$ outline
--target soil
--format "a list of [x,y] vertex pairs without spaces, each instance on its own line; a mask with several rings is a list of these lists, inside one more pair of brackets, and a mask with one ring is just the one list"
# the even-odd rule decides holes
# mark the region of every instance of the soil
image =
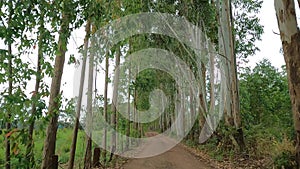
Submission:
[[[192,154],[185,148],[180,144],[177,144],[177,145],[166,152],[152,157],[142,158],[138,158],[127,160],[129,161],[120,168],[127,169],[213,169],[209,164],[202,159]],[[166,137],[160,137],[159,139],[155,138],[156,139],[155,144],[154,144],[150,142],[146,143],[141,150],[139,155],[147,154],[153,152],[154,152],[159,149],[164,148],[166,144],[170,143],[170,139]],[[145,134],[149,137],[150,137],[156,134],[152,132]]]

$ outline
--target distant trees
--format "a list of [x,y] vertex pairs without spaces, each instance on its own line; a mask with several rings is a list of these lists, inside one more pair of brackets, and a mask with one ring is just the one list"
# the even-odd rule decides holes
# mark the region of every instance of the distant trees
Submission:
[[246,68],[244,73],[241,73],[239,82],[240,84],[241,112],[243,124],[246,131],[252,131],[255,127],[259,126],[265,130],[270,135],[280,138],[285,133],[288,137],[292,137],[290,124],[292,124],[291,109],[291,105],[289,100],[288,87],[286,72],[284,67],[280,70],[271,65],[269,60],[264,59],[258,63],[252,70],[250,68]]

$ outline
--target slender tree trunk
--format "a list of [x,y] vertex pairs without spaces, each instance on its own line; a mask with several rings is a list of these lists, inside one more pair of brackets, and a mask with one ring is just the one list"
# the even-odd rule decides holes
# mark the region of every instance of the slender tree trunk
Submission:
[[[288,82],[290,97],[292,105],[293,116],[294,122],[294,126],[296,133],[296,156],[297,168],[300,168],[300,32],[297,26],[297,21],[296,17],[294,0],[274,0],[275,8],[280,34],[281,39],[284,53],[284,57],[286,64],[287,70]],[[298,4],[300,9],[300,1],[298,0]]]
[[133,114],[134,118],[134,125],[135,133],[137,133],[138,127],[138,121],[137,123],[138,119],[137,106],[138,99],[137,96],[137,89],[135,89],[134,92],[134,108],[135,106],[134,111],[134,116]]
[[[101,153],[101,147],[100,149],[99,145],[96,145],[95,149],[94,147],[93,159],[92,164],[93,162],[93,167],[100,167],[101,165],[100,161]],[[96,60],[95,67],[95,73],[94,88],[95,86],[94,93],[95,98],[97,95],[97,76],[98,78],[97,71],[98,63]],[[96,103],[94,103],[94,106],[97,107]]]
[[56,139],[58,120],[59,111],[60,103],[59,105],[60,96],[59,92],[60,94],[61,79],[63,71],[64,66],[67,43],[69,35],[69,20],[68,16],[64,13],[62,15],[62,19],[59,36],[58,45],[58,49],[57,54],[55,59],[54,72],[54,76],[53,76],[51,85],[50,94],[48,113],[48,117],[50,117],[50,121],[46,132],[46,138],[44,142],[43,157],[42,165],[42,169],[51,169],[53,164],[52,159],[53,158],[55,154]]
[[181,132],[182,132],[182,136],[185,134],[186,122],[185,123],[186,119],[186,115],[185,110],[186,112],[185,103],[185,98],[186,100],[184,92],[181,97],[182,108],[181,115],[182,121],[182,125],[181,123],[182,127]]
[[[130,119],[130,113],[131,115],[130,108],[130,103],[131,105],[130,101],[131,91],[130,87],[131,79],[131,69],[129,65],[128,76],[128,87],[127,102],[127,112],[128,118],[127,122],[126,135],[127,136],[126,139],[126,143],[125,147],[126,151],[129,150],[130,142],[130,127],[131,123],[129,119]],[[130,64],[130,61],[129,62]]]
[[72,146],[71,144],[70,156],[69,160],[68,169],[73,169],[74,165],[75,156],[77,140],[78,132],[81,107],[83,93],[83,89],[85,76],[86,63],[87,57],[88,43],[90,35],[90,30],[91,24],[89,19],[88,19],[85,30],[86,32],[86,33],[84,41],[84,51],[82,64],[80,80],[79,92],[77,105],[76,106],[76,115],[73,133]]
[[86,149],[84,161],[84,169],[90,169],[92,166],[92,160],[91,162],[92,154],[92,127],[93,109],[93,102],[92,98],[93,88],[94,67],[94,54],[90,54],[92,55],[89,55],[89,67],[88,82],[87,101],[87,105],[86,124],[86,129],[87,127],[86,136]]
[[[106,123],[107,121],[108,101],[107,97],[108,83],[109,79],[108,75],[109,67],[109,54],[107,50],[105,61],[105,78],[104,95],[104,119]],[[106,164],[106,157],[107,141],[107,131],[106,127],[104,127],[103,136],[103,149],[102,154],[104,162],[104,167]]]
[[43,57],[43,48],[44,30],[45,30],[44,25],[44,18],[43,20],[44,14],[42,10],[41,16],[39,32],[38,43],[38,52],[37,63],[36,76],[35,89],[32,95],[32,99],[33,101],[31,107],[32,107],[31,114],[31,122],[29,128],[28,135],[29,142],[26,148],[26,159],[29,164],[28,168],[33,168],[34,166],[34,154],[33,149],[34,147],[33,134],[35,122],[36,110],[36,102],[37,104],[39,97],[40,99],[39,90],[41,79],[41,64]]
[[239,97],[238,86],[236,61],[235,48],[235,44],[233,30],[233,22],[231,4],[231,0],[221,1],[221,8],[219,13],[220,35],[219,39],[221,44],[220,47],[220,53],[224,55],[230,61],[229,66],[229,80],[230,98],[230,107],[227,107],[226,111],[229,112],[224,117],[228,120],[224,120],[231,126],[233,125],[237,131],[233,136],[239,147],[240,151],[244,151],[245,147],[245,143],[244,138],[241,121],[240,108]]
[[[116,126],[117,124],[117,118],[116,120],[117,110],[116,111],[117,102],[118,90],[119,80],[120,68],[119,70],[120,60],[120,54],[121,56],[120,46],[118,46],[118,47],[115,60],[115,65],[116,63],[115,70],[115,74],[113,82],[113,92],[111,108],[112,112],[111,117],[111,124],[113,129],[117,130]],[[111,145],[112,145],[111,149],[111,153],[110,160],[112,160],[113,155],[116,150],[116,133],[114,130],[112,133]]]
[[99,147],[95,147],[97,148],[94,148],[93,159],[93,167],[100,167],[101,166],[100,161],[100,154],[101,156],[100,152],[101,152]]
[[[8,44],[8,58],[9,56],[8,65],[8,85],[9,83],[8,91],[8,95],[11,96],[12,94],[13,82],[12,59],[12,45],[10,44]],[[10,169],[11,167],[11,160],[10,155],[11,157],[10,148],[10,136],[7,136],[5,139],[6,145],[6,149],[5,156],[6,162],[5,167],[6,169]],[[8,122],[6,124],[6,130],[9,131],[11,130],[11,121],[10,123],[11,117],[11,110],[9,107],[7,115]]]
[[[194,96],[192,88],[190,88],[190,97],[189,95],[190,103],[190,122],[188,123],[192,124],[194,120],[195,116],[195,112],[194,105],[195,104],[194,101]],[[190,140],[194,140],[194,136],[195,130],[194,126],[195,126],[194,124],[189,134],[189,138]]]
[[232,15],[231,0],[229,0],[228,4],[230,20],[230,24],[229,22],[227,23],[232,25],[228,26],[230,29],[229,34],[231,38],[230,37],[231,57],[231,73],[232,79],[231,83],[232,87],[232,111],[235,126],[237,131],[235,135],[234,133],[234,137],[239,145],[240,151],[244,151],[246,146],[245,144],[243,131],[242,126],[240,109],[239,92],[238,86],[237,71],[236,57],[235,50],[235,38],[233,33],[233,29],[234,21]]
[[[205,65],[202,61],[201,65],[201,69],[202,81],[201,85],[202,85],[200,89],[199,96],[200,105],[199,112],[199,135],[200,137],[200,133],[204,126],[205,122],[205,117],[207,112],[206,107],[205,101],[206,93],[205,95],[206,85],[206,70]],[[202,87],[205,90],[201,90]]]
[[[12,95],[13,81],[12,58],[13,60],[12,51],[12,44],[10,41],[8,44],[8,95],[10,96]],[[11,167],[11,156],[10,147],[11,149],[10,142],[10,136],[7,136],[5,139],[5,167],[6,169],[10,169]],[[7,114],[6,130],[9,132],[11,129],[11,110],[9,107]],[[11,21],[13,13],[12,4],[9,7],[9,11],[8,24],[8,28],[12,27],[11,26]]]
[[162,134],[164,131],[164,123],[163,122],[164,118],[162,114],[160,117],[159,123],[160,131]]

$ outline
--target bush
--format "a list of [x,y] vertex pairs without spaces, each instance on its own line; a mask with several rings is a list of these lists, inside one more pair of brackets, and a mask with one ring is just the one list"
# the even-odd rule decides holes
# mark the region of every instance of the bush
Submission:
[[281,168],[288,169],[296,169],[296,164],[295,157],[292,152],[289,151],[285,151],[283,152],[279,155],[274,158],[274,167],[280,169],[278,168],[283,169]]

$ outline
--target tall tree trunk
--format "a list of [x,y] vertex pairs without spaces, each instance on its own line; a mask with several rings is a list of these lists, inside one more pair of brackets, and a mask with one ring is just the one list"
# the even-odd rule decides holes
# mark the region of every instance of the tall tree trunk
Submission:
[[[127,136],[126,139],[125,149],[126,151],[129,150],[130,142],[130,129],[131,121],[129,120],[130,118],[130,113],[131,115],[130,108],[130,103],[131,105],[130,101],[131,91],[130,87],[131,79],[131,69],[129,64],[128,79],[128,87],[127,102],[127,112],[128,118],[127,122],[126,135]],[[129,49],[130,47],[130,42],[129,44]],[[129,62],[130,64],[130,61]]]
[[89,57],[89,67],[88,82],[87,101],[87,105],[86,124],[86,129],[87,127],[86,136],[86,148],[84,160],[84,169],[90,169],[92,166],[92,160],[91,162],[92,154],[92,127],[93,109],[93,100],[92,96],[93,90],[94,64],[94,54],[90,54]]
[[182,129],[181,127],[182,136],[185,134],[186,122],[185,123],[186,120],[185,110],[186,111],[185,105],[185,101],[186,97],[184,92],[181,97],[181,105],[182,103],[181,108],[182,108],[181,111],[181,121],[182,119],[181,125]]
[[228,83],[228,87],[230,91],[230,96],[228,102],[230,103],[230,107],[227,107],[225,116],[227,124],[236,128],[236,132],[233,136],[239,147],[240,151],[244,151],[245,147],[245,143],[243,133],[241,121],[240,108],[238,88],[236,57],[235,53],[233,27],[233,22],[231,4],[231,0],[221,1],[221,8],[218,8],[219,12],[219,36],[220,50],[220,54],[224,56],[231,62],[229,62]]
[[[95,149],[94,147],[93,159],[92,163],[93,167],[100,167],[101,165],[100,159],[101,155],[101,149],[97,143]],[[98,63],[96,60],[95,67],[95,74],[94,78],[95,76],[94,85],[95,89],[94,90],[94,95],[96,98],[97,94],[97,76],[98,78],[97,71]],[[94,103],[94,106],[97,107],[96,103]],[[92,44],[93,46],[95,45],[93,44]]]
[[195,122],[194,121],[195,115],[195,111],[194,104],[195,106],[194,100],[194,96],[192,88],[190,88],[190,93],[189,97],[190,101],[190,120],[189,122],[192,126],[192,128],[189,134],[189,139],[193,141],[194,140],[195,128],[194,129],[195,125],[191,123]]
[[[12,64],[12,44],[8,44],[8,58],[9,56],[8,65],[8,83],[9,85],[8,90],[8,95],[11,96],[12,94],[13,83]],[[6,145],[6,149],[5,156],[6,162],[5,167],[6,169],[10,169],[11,167],[11,160],[10,155],[11,157],[10,148],[10,136],[7,136],[5,139]],[[9,131],[11,130],[11,121],[10,123],[11,117],[11,110],[9,107],[7,115],[6,130]]]
[[82,100],[83,90],[85,75],[86,63],[87,57],[88,43],[90,35],[90,30],[91,24],[89,19],[88,19],[85,30],[86,32],[86,33],[84,41],[84,49],[82,65],[81,71],[80,82],[79,90],[78,101],[76,107],[76,115],[73,133],[72,146],[71,144],[70,156],[69,160],[68,169],[73,169],[74,165],[75,156],[77,140],[79,124],[80,114]]
[[[205,104],[206,92],[205,94],[206,88],[206,68],[204,63],[202,61],[201,63],[201,73],[202,83],[200,79],[200,81],[202,86],[198,89],[200,90],[199,95],[199,100],[200,102],[199,107],[200,105],[198,112],[199,110],[199,136],[200,138],[200,134],[203,129],[206,120],[205,118],[207,113],[206,102]],[[202,89],[204,90],[201,90]]]
[[[129,120],[131,115],[130,108],[131,110],[131,102],[130,104],[131,96],[131,85],[130,87],[131,83],[131,62],[130,57],[128,63],[129,63],[128,70],[128,86],[127,103],[127,112],[128,118],[127,123],[126,134],[127,138],[126,136],[126,142],[125,147],[126,151],[129,150],[130,142],[131,142],[130,138],[131,121]],[[128,42],[129,48],[128,50],[129,54],[131,54],[132,46],[132,40],[133,39],[129,38],[129,44]]]
[[237,131],[236,132],[234,135],[234,137],[239,145],[240,151],[244,151],[246,146],[245,144],[244,137],[241,120],[240,106],[239,95],[238,83],[237,74],[236,53],[235,55],[235,38],[233,32],[233,27],[234,23],[232,13],[231,0],[229,0],[228,4],[229,8],[230,23],[227,23],[232,25],[227,27],[231,28],[230,29],[230,37],[231,57],[231,73],[232,79],[231,83],[232,87],[232,111],[235,126]]
[[[59,110],[60,104],[59,106],[60,94],[61,79],[62,75],[64,66],[66,49],[69,35],[69,18],[63,11],[59,35],[57,54],[55,60],[54,71],[54,75],[52,78],[50,93],[49,105],[48,112],[48,117],[50,117],[50,121],[46,132],[46,138],[44,142],[43,157],[42,165],[42,169],[49,169],[53,167],[52,164],[53,166],[52,158],[53,158],[55,154],[56,139],[58,120]],[[66,5],[65,3],[64,6]]]
[[[119,81],[119,77],[120,71],[119,67],[120,63],[120,54],[121,56],[120,46],[116,47],[118,48],[116,52],[115,65],[115,75],[113,81],[113,92],[111,108],[112,113],[111,116],[111,125],[113,129],[117,130],[117,118],[116,120],[117,112],[116,108],[117,104],[118,89]],[[110,159],[108,160],[112,160],[113,155],[116,150],[116,131],[114,131],[112,132],[111,147],[111,152]]]
[[138,115],[137,108],[138,110],[137,105],[138,100],[137,97],[137,89],[134,89],[134,108],[133,113],[134,121],[133,126],[134,124],[135,134],[137,135],[133,136],[137,138],[138,136],[138,131],[137,133],[138,129]]
[[[296,17],[294,0],[274,0],[275,8],[280,34],[281,39],[284,53],[284,57],[286,64],[287,70],[288,82],[290,97],[292,105],[293,116],[294,122],[294,126],[296,133],[296,156],[297,168],[300,168],[300,32],[297,26],[297,21]],[[300,9],[300,1],[298,0],[298,4]]]
[[26,159],[29,165],[28,168],[33,168],[34,164],[34,154],[33,150],[34,146],[33,139],[33,134],[35,122],[36,110],[36,104],[38,101],[40,97],[39,92],[38,94],[41,80],[41,64],[43,57],[43,42],[44,30],[45,30],[44,26],[43,11],[42,11],[40,23],[39,33],[38,42],[38,51],[37,64],[36,73],[35,90],[33,91],[32,98],[33,101],[31,107],[32,107],[31,112],[31,120],[28,133],[29,137],[28,135],[29,142],[26,148]]
[[[107,96],[108,86],[109,76],[108,78],[109,64],[109,53],[107,50],[105,61],[105,78],[104,95],[104,118],[105,122],[107,122],[108,108],[107,110],[108,106],[108,101]],[[103,136],[103,148],[102,155],[104,162],[104,167],[106,164],[106,157],[107,141],[107,129],[108,128],[104,127]]]
[[[13,79],[12,60],[13,59],[12,52],[12,44],[10,41],[8,44],[8,86],[8,95],[11,96],[12,94],[13,83]],[[10,142],[10,136],[7,136],[5,139],[5,167],[6,169],[10,169],[11,167],[11,160],[10,155],[11,157],[10,147],[11,149]],[[11,121],[10,123],[11,117],[11,111],[9,107],[7,114],[6,130],[9,132],[11,129]],[[8,25],[9,30],[11,26],[11,21],[13,13],[12,4],[9,6],[9,10]]]

